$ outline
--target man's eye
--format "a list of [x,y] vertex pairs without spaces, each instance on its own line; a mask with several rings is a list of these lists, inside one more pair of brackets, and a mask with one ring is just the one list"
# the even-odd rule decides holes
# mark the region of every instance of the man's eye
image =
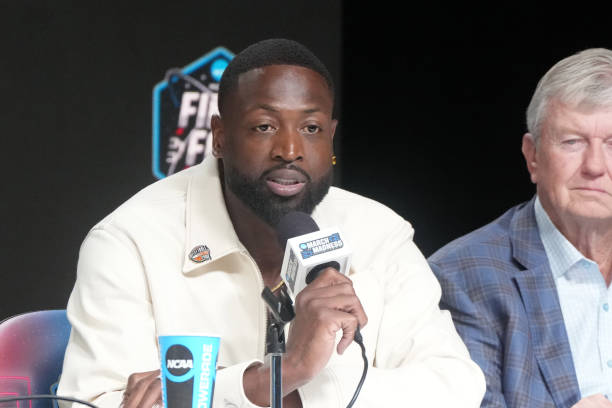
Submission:
[[569,139],[564,139],[560,141],[560,147],[565,150],[569,152],[576,152],[582,150],[585,145],[585,143],[583,139],[579,138],[567,138]]
[[322,129],[317,125],[308,125],[304,127],[305,132],[311,134],[313,134],[318,132]]
[[566,139],[561,141],[561,143],[563,146],[570,147],[576,147],[581,145],[582,143],[582,139],[576,138],[572,138],[570,139]]
[[261,132],[267,132],[272,130],[272,126],[268,124],[260,124],[262,125],[257,125],[254,129]]

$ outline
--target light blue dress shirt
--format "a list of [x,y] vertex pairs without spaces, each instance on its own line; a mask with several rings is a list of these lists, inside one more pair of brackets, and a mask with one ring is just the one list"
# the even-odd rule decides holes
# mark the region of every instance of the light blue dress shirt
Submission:
[[583,398],[595,394],[604,394],[608,399],[612,398],[612,294],[608,288],[597,264],[583,256],[561,233],[554,225],[540,203],[539,198],[535,200],[535,214],[540,236],[546,252],[557,288],[562,312],[568,336],[579,387]]

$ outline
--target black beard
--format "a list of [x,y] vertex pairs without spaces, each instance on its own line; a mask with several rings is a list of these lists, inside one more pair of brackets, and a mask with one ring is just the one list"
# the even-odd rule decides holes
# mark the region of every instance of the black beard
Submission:
[[[229,189],[262,220],[272,227],[276,227],[282,217],[292,211],[299,211],[310,214],[326,195],[332,183],[333,177],[333,171],[331,167],[325,175],[318,180],[314,181],[300,168],[294,165],[280,165],[269,169],[256,179],[252,179],[242,173],[225,161],[223,167],[225,186]],[[299,171],[307,177],[307,182],[303,189],[298,195],[290,197],[282,197],[274,194],[268,189],[265,178],[270,171],[285,168]]]

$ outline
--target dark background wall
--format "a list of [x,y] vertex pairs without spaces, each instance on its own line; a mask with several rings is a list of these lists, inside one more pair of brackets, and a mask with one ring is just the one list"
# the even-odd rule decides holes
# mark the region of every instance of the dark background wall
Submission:
[[0,90],[0,124],[2,131],[2,185],[0,245],[2,282],[0,286],[0,319],[19,312],[47,308],[64,308],[73,284],[79,245],[90,227],[136,191],[155,180],[151,172],[151,90],[169,67],[183,66],[220,44],[236,52],[258,39],[280,36],[304,42],[329,66],[339,87],[340,132],[336,147],[339,158],[338,183],[344,187],[384,202],[414,224],[416,241],[426,255],[453,238],[493,219],[508,207],[533,195],[520,153],[520,137],[525,130],[523,113],[539,77],[557,60],[583,48],[597,46],[612,47],[605,11],[595,10],[551,13],[543,7],[526,9],[515,6],[502,9],[446,9],[432,5],[408,14],[384,5],[377,9],[350,2],[321,1],[207,2],[175,1],[171,4],[24,0],[4,4],[0,19]]
[[532,2],[513,2],[505,6],[470,6],[464,2],[457,6],[443,7],[434,2],[411,12],[401,12],[393,8],[365,8],[347,0],[343,10],[343,99],[343,187],[380,199],[409,220],[415,228],[415,241],[427,256],[449,241],[493,220],[511,206],[529,199],[534,194],[520,149],[522,136],[526,132],[525,111],[538,81],[555,62],[582,49],[593,47],[612,48],[612,33],[608,28],[609,7],[593,8],[586,4],[566,9]]

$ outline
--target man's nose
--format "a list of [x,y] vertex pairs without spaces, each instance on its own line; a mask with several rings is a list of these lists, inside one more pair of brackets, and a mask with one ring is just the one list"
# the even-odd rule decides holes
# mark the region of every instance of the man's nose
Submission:
[[583,173],[592,177],[598,177],[605,173],[608,165],[612,165],[612,157],[609,152],[605,152],[605,146],[600,143],[590,143],[585,151],[583,159]]
[[301,160],[303,159],[304,151],[303,141],[302,136],[297,129],[293,129],[285,127],[280,129],[275,136],[274,143],[271,153],[272,158],[275,160],[280,160],[286,162],[291,162]]

